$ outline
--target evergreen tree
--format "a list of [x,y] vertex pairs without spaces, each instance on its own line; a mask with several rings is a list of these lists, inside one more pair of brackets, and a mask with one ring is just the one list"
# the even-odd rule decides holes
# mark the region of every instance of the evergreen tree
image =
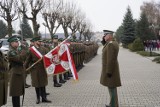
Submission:
[[32,38],[33,37],[33,33],[31,28],[28,22],[28,18],[27,20],[24,16],[22,19],[22,22],[20,26],[21,30],[21,35],[25,38]]
[[138,37],[143,41],[151,39],[153,39],[152,36],[153,38],[151,31],[149,27],[150,27],[146,14],[143,12],[142,11],[140,18],[140,19],[141,20],[137,21],[136,28],[136,36]]
[[129,8],[128,6],[127,11],[124,18],[123,22],[122,26],[123,24],[123,35],[121,41],[122,39],[122,42],[123,46],[127,46],[128,44],[133,42],[135,39],[135,23],[133,19],[130,7]]
[[0,38],[4,38],[7,34],[7,26],[1,19],[0,21]]
[[122,25],[117,29],[115,37],[119,44],[121,41],[121,39],[123,35],[123,26]]

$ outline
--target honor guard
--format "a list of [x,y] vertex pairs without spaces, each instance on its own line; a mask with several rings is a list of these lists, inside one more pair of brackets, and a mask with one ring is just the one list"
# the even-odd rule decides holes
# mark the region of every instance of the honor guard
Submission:
[[[40,102],[40,97],[42,98],[42,102],[50,103],[52,102],[48,100],[46,96],[46,93],[45,88],[48,84],[48,79],[47,74],[45,70],[43,60],[40,60],[39,59],[35,54],[34,52],[30,51],[29,50],[29,54],[27,58],[25,63],[25,67],[28,68],[29,66],[30,65],[31,65],[37,62],[38,60],[40,61],[38,63],[33,66],[30,70],[31,72],[32,86],[35,87],[36,94],[37,98],[36,104],[39,104]],[[34,46],[37,51],[42,55],[48,54],[47,53],[46,47],[45,49],[43,46],[41,46],[40,40],[41,41],[40,37],[34,37],[32,40]]]
[[7,101],[8,87],[8,62],[6,58],[2,52],[0,50],[0,107],[3,105],[5,105]]
[[25,77],[25,70],[23,66],[24,60],[25,62],[26,52],[27,54],[26,50],[23,50],[22,47],[19,46],[19,39],[15,36],[11,36],[8,40],[8,41],[10,45],[10,51],[8,53],[8,57],[9,65],[10,63],[9,69],[11,73],[10,84],[10,94],[8,94],[12,97],[12,101],[13,107],[20,107],[20,96],[23,95],[24,95]]

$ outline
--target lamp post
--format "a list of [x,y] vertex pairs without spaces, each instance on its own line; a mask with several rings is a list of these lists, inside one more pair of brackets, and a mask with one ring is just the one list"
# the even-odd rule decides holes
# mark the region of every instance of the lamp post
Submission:
[[45,26],[45,40],[46,38],[46,24],[45,23],[41,23]]

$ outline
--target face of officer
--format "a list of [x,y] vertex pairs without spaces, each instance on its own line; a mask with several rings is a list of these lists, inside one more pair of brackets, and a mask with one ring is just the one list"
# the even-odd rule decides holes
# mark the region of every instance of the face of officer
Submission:
[[53,43],[57,43],[58,41],[58,39],[53,39]]
[[40,41],[35,41],[34,44],[36,47],[40,47],[41,43]]
[[30,46],[33,46],[34,44],[34,42],[30,42]]
[[13,48],[17,48],[19,46],[19,42],[17,41],[12,42],[10,43]]
[[104,38],[106,42],[109,41],[113,40],[112,39],[112,34],[106,34]]

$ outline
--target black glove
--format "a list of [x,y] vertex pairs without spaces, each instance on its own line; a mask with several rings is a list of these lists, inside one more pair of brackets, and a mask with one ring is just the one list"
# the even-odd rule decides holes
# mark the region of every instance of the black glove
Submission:
[[107,75],[110,79],[112,76],[112,74],[108,73],[107,74]]

